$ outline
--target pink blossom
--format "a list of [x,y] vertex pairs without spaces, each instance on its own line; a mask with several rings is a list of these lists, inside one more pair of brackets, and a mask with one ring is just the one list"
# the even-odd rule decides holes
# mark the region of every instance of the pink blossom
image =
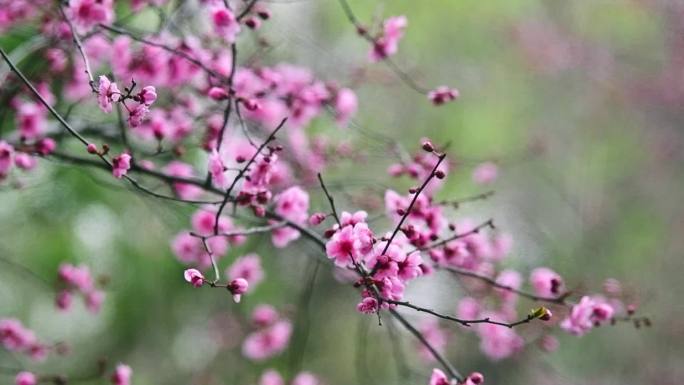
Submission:
[[131,166],[130,162],[132,158],[128,153],[122,153],[112,159],[112,173],[115,178],[120,179],[126,175]]
[[[274,198],[275,206],[274,211],[279,215],[288,220],[301,225],[305,224],[308,218],[309,196],[307,192],[296,185],[280,193]],[[278,247],[283,247],[293,240],[299,238],[299,232],[290,228],[282,227],[273,232],[273,243]]]
[[113,385],[130,385],[131,383],[132,369],[128,365],[122,364],[118,364],[116,367],[111,379]]
[[347,88],[342,88],[336,93],[334,104],[336,123],[341,126],[345,126],[356,112],[358,107],[358,103],[356,95],[353,91]]
[[292,326],[290,322],[286,320],[282,320],[277,322],[273,325],[262,330],[257,331],[247,336],[242,346],[243,355],[249,359],[256,361],[262,361],[278,354],[284,350],[289,342],[290,337],[292,330]]
[[518,296],[513,290],[518,290],[522,283],[522,277],[519,272],[510,269],[506,269],[501,272],[496,279],[496,283],[512,290],[506,290],[507,289],[497,288],[497,292],[504,302],[513,302]]
[[313,214],[309,217],[308,223],[312,226],[316,226],[322,223],[327,217],[326,213],[322,213],[318,212]]
[[596,297],[583,296],[579,303],[573,306],[568,316],[560,324],[561,328],[571,334],[578,336],[585,334],[595,326],[597,326],[608,321],[613,317],[614,311],[613,307],[606,302],[602,298]]
[[359,251],[360,243],[354,231],[354,227],[350,226],[346,226],[335,233],[331,239],[326,244],[326,253],[329,258],[334,260],[335,265],[341,267],[345,267],[351,264],[353,259],[357,259],[359,255]]
[[187,282],[192,284],[196,288],[200,287],[204,284],[205,280],[205,279],[202,273],[196,269],[190,268],[192,269],[186,269],[184,272],[184,277]]
[[484,383],[484,377],[481,373],[477,372],[473,372],[467,377],[464,385],[479,385]]
[[394,17],[390,17],[383,22],[383,30],[381,35],[376,39],[369,55],[371,61],[376,62],[393,55],[397,52],[399,42],[403,36],[407,24],[407,20],[405,16],[398,16]]
[[15,378],[15,385],[36,385],[38,382],[36,375],[30,372],[26,371],[22,371],[17,374]]
[[14,162],[14,148],[10,144],[5,141],[0,141],[0,179],[5,178],[9,173]]
[[46,111],[43,107],[31,102],[25,102],[18,106],[15,119],[17,120],[17,124],[21,137],[25,139],[33,139],[41,136],[45,133],[47,126]]
[[227,99],[229,96],[228,92],[223,88],[221,87],[211,87],[208,92],[208,96],[212,99],[218,101]]
[[[419,330],[425,339],[437,352],[443,353],[446,348],[448,340],[447,341],[448,336],[445,330],[441,328],[437,319],[433,318],[425,318],[419,326]],[[426,362],[431,362],[436,361],[431,351],[426,348],[424,344],[418,344],[418,351],[422,359]]]
[[137,127],[141,125],[145,117],[149,111],[149,107],[144,104],[137,104],[133,109],[129,110],[129,115],[128,120],[130,127]]
[[32,332],[24,327],[20,321],[10,318],[0,319],[0,344],[2,344],[4,348],[10,351],[20,351],[28,347],[35,342],[35,336]]
[[99,77],[98,96],[98,103],[102,111],[109,114],[112,110],[112,102],[116,102],[120,100],[121,94],[116,83],[111,82],[106,76],[102,75]]
[[86,307],[90,312],[95,314],[99,312],[101,308],[105,298],[105,293],[99,290],[93,290],[85,294],[85,303]]
[[435,105],[438,106],[454,100],[459,97],[459,93],[458,89],[450,88],[447,86],[440,86],[435,89],[430,91],[427,96],[430,101]]
[[285,385],[285,381],[282,377],[276,370],[271,369],[264,372],[260,377],[259,381],[259,385]]
[[36,145],[36,151],[42,155],[48,155],[55,151],[56,146],[56,142],[53,139],[49,138],[42,138]]
[[481,306],[479,302],[475,299],[471,297],[463,297],[459,302],[457,307],[456,314],[458,318],[463,319],[477,319],[481,311]]
[[475,183],[480,184],[488,184],[493,182],[497,179],[498,173],[498,168],[496,164],[492,162],[485,162],[478,165],[473,171],[472,175],[472,179]]
[[542,267],[533,269],[530,275],[530,281],[536,295],[548,298],[554,298],[558,297],[563,289],[563,280],[557,273],[550,269],[545,267]]
[[239,303],[241,299],[241,295],[245,293],[248,289],[249,285],[248,281],[242,278],[236,278],[231,281],[228,286],[228,290],[232,293],[234,301],[237,303]]
[[213,183],[218,187],[223,188],[227,187],[228,180],[226,177],[226,167],[223,162],[220,155],[216,149],[213,149],[209,157],[208,162],[208,170],[212,178]]
[[216,34],[220,36],[230,43],[234,42],[237,34],[240,32],[240,25],[232,11],[222,6],[216,6],[211,11],[211,16]]
[[154,86],[146,86],[139,92],[137,96],[140,102],[141,103],[148,107],[152,105],[156,100],[157,99],[157,95],[156,90]]
[[291,385],[319,385],[320,383],[319,379],[316,376],[309,372],[301,372],[295,376],[291,383]]
[[251,290],[256,287],[264,278],[264,273],[261,264],[261,260],[258,254],[253,253],[237,258],[226,271],[226,275],[229,280],[233,280],[239,278],[245,279],[249,284],[250,291]]
[[[21,152],[16,154],[14,160],[14,164],[19,168],[23,170],[30,170],[34,168],[37,164],[37,160],[32,155],[25,153]],[[0,163],[2,162],[2,151],[0,148]],[[2,166],[0,165],[0,170],[2,169]],[[2,174],[1,170],[0,175]]]
[[429,381],[429,385],[451,385],[450,381],[446,375],[442,370],[435,368],[432,373]]
[[79,27],[86,29],[101,23],[107,24],[111,22],[113,18],[113,0],[69,0],[69,15]]
[[87,266],[76,266],[69,264],[61,264],[58,270],[58,277],[68,285],[72,286],[83,292],[87,292],[91,290],[93,286],[93,280],[90,271]]
[[73,296],[70,290],[62,290],[57,293],[55,300],[55,304],[58,309],[64,311],[68,310],[71,306],[73,301]]
[[361,302],[357,304],[357,311],[364,314],[373,314],[377,312],[378,310],[378,302],[375,298],[371,297],[365,297]]
[[[505,328],[498,325],[486,324],[482,324],[477,327],[477,332],[481,340],[480,347],[483,353],[492,360],[499,360],[509,357],[522,349],[525,341],[518,335],[514,329]],[[501,314],[493,314],[488,316],[493,319],[502,319]]]
[[263,304],[259,305],[253,310],[251,318],[254,324],[259,327],[264,327],[269,326],[273,324],[278,320],[279,316],[278,312],[272,305]]
[[[176,177],[190,178],[194,176],[193,168],[191,165],[178,161],[172,161],[166,166],[164,170],[168,175]],[[202,189],[198,186],[180,182],[174,182],[173,185],[175,191],[178,196],[183,199],[194,199],[202,194]]]

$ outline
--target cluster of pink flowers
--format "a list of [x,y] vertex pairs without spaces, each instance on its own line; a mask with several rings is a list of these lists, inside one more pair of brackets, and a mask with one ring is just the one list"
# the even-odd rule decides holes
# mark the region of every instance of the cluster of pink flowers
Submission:
[[39,341],[32,330],[25,327],[19,320],[11,318],[2,318],[0,321],[0,344],[7,350],[11,352],[23,353],[35,360],[42,361],[47,357],[48,351],[48,347]]
[[85,306],[91,313],[98,313],[105,298],[105,293],[97,289],[94,282],[89,269],[87,266],[75,266],[71,264],[63,264],[59,267],[58,276],[60,283],[64,286],[57,294],[55,302],[58,309],[63,310],[69,310],[72,304],[74,292],[83,295]]
[[586,333],[594,327],[604,324],[612,319],[615,313],[613,306],[604,299],[598,296],[583,296],[579,303],[573,306],[568,317],[563,320],[560,325],[566,331],[574,335],[580,336]]
[[11,171],[15,166],[19,169],[25,171],[29,171],[35,168],[37,162],[35,155],[45,156],[53,152],[56,146],[55,141],[49,138],[43,138],[31,145],[27,144],[22,144],[19,150],[4,140],[0,140],[0,182],[8,177]]
[[73,22],[80,28],[83,30],[89,29],[98,24],[102,23],[107,24],[112,22],[114,17],[114,12],[113,8],[114,0],[69,0],[68,15]]
[[281,353],[288,345],[292,331],[292,325],[290,321],[279,314],[276,309],[269,305],[259,305],[254,309],[251,319],[255,330],[246,337],[242,345],[242,352],[244,356],[251,360],[258,361],[262,361]]

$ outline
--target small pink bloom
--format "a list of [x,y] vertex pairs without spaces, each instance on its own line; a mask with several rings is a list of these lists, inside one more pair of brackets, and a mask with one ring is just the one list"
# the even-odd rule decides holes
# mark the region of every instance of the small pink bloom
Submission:
[[156,90],[154,86],[145,86],[141,91],[137,96],[138,96],[140,103],[144,104],[144,105],[149,107],[150,106],[156,101],[157,97],[157,95]]
[[126,175],[131,166],[130,162],[132,158],[128,153],[122,153],[112,159],[112,173],[115,178],[120,179],[125,175]]
[[369,55],[372,62],[377,62],[395,54],[397,52],[399,42],[403,36],[407,24],[407,20],[405,16],[398,16],[394,17],[390,17],[383,22],[383,28],[382,35],[376,39]]
[[37,161],[34,157],[29,154],[21,152],[16,154],[15,157],[14,162],[17,167],[23,170],[29,170],[33,169],[36,165]]
[[324,221],[326,219],[327,215],[319,212],[320,213],[314,213],[314,214],[310,216],[308,221],[310,225],[314,226],[318,225]]
[[195,288],[201,287],[204,283],[205,279],[202,273],[196,269],[190,268],[192,269],[186,269],[184,272],[184,277],[186,281],[192,284]]
[[555,298],[559,296],[563,289],[563,280],[557,273],[550,269],[543,267],[533,269],[530,275],[530,281],[536,295],[549,298]]
[[351,118],[356,112],[358,107],[358,103],[356,95],[353,91],[347,88],[341,88],[338,92],[335,98],[334,104],[336,123],[341,126],[346,125]]
[[442,370],[435,368],[433,371],[429,381],[429,385],[450,385],[450,381],[446,375]]
[[42,155],[48,155],[52,153],[54,151],[56,147],[56,143],[53,139],[49,138],[42,138],[36,145],[36,151]]
[[137,127],[141,125],[145,117],[149,111],[149,107],[144,104],[139,104],[129,111],[129,115],[128,120],[130,127]]
[[245,279],[249,284],[250,290],[257,286],[263,279],[264,275],[259,255],[253,253],[237,258],[226,272],[226,274],[229,280],[233,280],[239,278]]
[[219,101],[227,99],[229,96],[228,92],[223,88],[219,87],[213,87],[209,89],[208,94],[209,97],[214,100]]
[[65,311],[67,310],[71,307],[73,300],[73,296],[70,290],[61,290],[57,295],[55,299],[55,304],[59,310]]
[[285,385],[285,382],[281,375],[275,370],[271,369],[264,372],[261,376],[259,380],[259,385]]
[[477,372],[473,372],[468,376],[466,380],[465,385],[479,385],[484,383],[484,377],[481,373]]
[[0,179],[5,178],[9,173],[14,162],[14,148],[8,143],[4,141],[0,141]]
[[366,297],[358,304],[357,305],[357,311],[364,314],[373,314],[377,312],[378,310],[378,302],[375,298],[371,297]]
[[237,303],[239,303],[241,299],[241,295],[245,293],[248,289],[249,285],[248,281],[242,278],[238,278],[232,280],[228,286],[228,290],[232,293],[234,301]]
[[32,373],[27,371],[22,371],[17,374],[15,378],[15,385],[36,385],[38,382],[37,376]]
[[85,296],[85,303],[86,307],[90,312],[95,314],[99,312],[101,308],[105,298],[105,293],[99,290],[94,290],[89,292]]
[[121,94],[115,82],[111,82],[106,76],[102,75],[99,77],[98,98],[98,103],[102,111],[109,114],[112,110],[112,102],[117,102],[120,98]]
[[232,11],[222,6],[217,6],[211,11],[211,15],[216,34],[224,38],[227,42],[231,43],[235,41],[235,37],[240,31],[240,25]]
[[498,168],[496,164],[492,162],[484,162],[477,166],[474,170],[472,175],[472,179],[475,183],[480,184],[488,184],[493,182],[497,179],[498,173]]
[[435,105],[438,106],[454,100],[459,97],[459,91],[456,89],[450,88],[446,86],[440,86],[435,89],[429,92],[427,96],[430,101]]
[[111,379],[113,385],[130,385],[131,383],[132,369],[128,365],[122,364],[118,364],[116,367]]
[[319,385],[320,383],[319,379],[316,376],[309,372],[300,372],[300,373],[296,375],[294,379],[292,380],[291,385]]
[[282,320],[265,329],[255,332],[247,336],[242,346],[243,355],[249,359],[256,361],[261,361],[274,356],[280,353],[286,348],[290,338],[292,330],[292,326],[290,322],[286,320]]

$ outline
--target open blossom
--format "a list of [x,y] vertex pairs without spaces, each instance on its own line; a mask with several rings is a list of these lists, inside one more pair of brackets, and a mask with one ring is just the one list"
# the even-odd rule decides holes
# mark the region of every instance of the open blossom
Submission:
[[[308,193],[299,187],[294,186],[277,195],[274,199],[275,203],[275,212],[284,218],[300,225],[305,225],[308,218],[309,198]],[[273,244],[277,247],[284,247],[292,241],[298,239],[300,235],[299,231],[290,227],[280,227],[272,231],[272,238]]]
[[205,279],[202,273],[196,269],[186,269],[184,272],[184,277],[187,282],[192,284],[195,287],[201,287],[204,283]]
[[208,170],[212,178],[213,183],[218,187],[224,188],[227,186],[228,180],[226,176],[226,167],[223,162],[220,155],[216,149],[213,149],[209,157],[208,162]]
[[241,278],[245,279],[249,284],[249,288],[252,289],[258,285],[264,278],[264,273],[261,264],[261,260],[258,254],[253,253],[237,258],[226,272],[227,278],[230,280]]
[[335,118],[338,125],[342,126],[346,125],[351,118],[356,113],[358,106],[358,101],[355,93],[351,90],[347,88],[342,88],[336,93],[334,104],[335,114]]
[[149,106],[141,103],[137,105],[129,111],[129,115],[128,120],[130,127],[137,127],[141,125],[145,117],[149,111]]
[[211,18],[213,22],[215,33],[223,38],[230,43],[234,42],[237,35],[240,31],[240,24],[233,12],[223,6],[216,6],[211,11]]
[[128,153],[122,153],[112,159],[112,173],[115,178],[120,179],[126,175],[131,166],[130,162],[132,158]]
[[262,361],[280,353],[286,348],[289,341],[292,330],[292,324],[287,320],[282,320],[277,322],[273,325],[257,331],[247,336],[242,346],[243,355],[248,358],[255,361]]
[[101,110],[106,113],[110,113],[112,110],[112,103],[119,101],[121,94],[116,83],[111,82],[106,76],[102,75],[99,77],[98,96],[98,103]]
[[11,168],[14,162],[14,148],[8,143],[4,141],[0,141],[0,179],[4,178],[8,175]]
[[131,383],[132,369],[128,365],[122,364],[118,364],[116,367],[111,379],[113,385],[130,385]]
[[365,297],[361,302],[357,304],[357,311],[364,314],[372,314],[377,313],[378,309],[378,300],[372,297]]
[[450,88],[447,86],[440,86],[435,89],[428,92],[427,97],[434,105],[438,106],[454,100],[459,97],[459,93],[458,89]]
[[559,296],[563,289],[563,280],[557,273],[550,269],[543,267],[533,269],[530,275],[530,281],[536,295],[548,298],[554,298]]
[[23,371],[17,374],[15,378],[15,385],[36,385],[38,382],[37,376],[31,372]]
[[145,86],[137,96],[140,102],[141,103],[149,107],[150,106],[156,101],[157,97],[157,95],[156,90],[154,86]]
[[614,314],[614,308],[600,297],[583,296],[579,303],[573,306],[568,316],[560,324],[561,328],[573,335],[580,336],[585,334],[594,327],[606,322],[610,320]]
[[89,28],[101,23],[107,24],[111,22],[114,16],[113,5],[113,0],[69,0],[69,15],[74,21],[76,25],[84,29]]
[[446,375],[442,370],[435,368],[432,373],[429,381],[428,385],[451,385],[450,381]]
[[397,52],[399,42],[403,36],[407,24],[407,20],[405,16],[398,16],[394,17],[390,17],[383,22],[383,27],[382,34],[376,39],[369,55],[372,62],[376,62],[393,55]]

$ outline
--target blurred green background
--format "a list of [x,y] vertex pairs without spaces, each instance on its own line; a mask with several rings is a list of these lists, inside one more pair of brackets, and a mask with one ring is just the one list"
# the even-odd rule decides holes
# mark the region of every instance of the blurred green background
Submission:
[[[544,353],[532,344],[514,358],[492,363],[480,354],[477,339],[454,325],[447,355],[464,373],[475,369],[485,374],[487,384],[679,384],[684,376],[684,308],[681,304],[684,239],[683,196],[684,2],[651,0],[540,1],[530,0],[494,0],[349,2],[363,22],[404,13],[410,22],[395,61],[419,82],[431,86],[446,84],[460,89],[461,99],[438,109],[401,83],[384,65],[364,65],[369,45],[357,36],[335,0],[265,1],[275,14],[260,32],[272,47],[262,60],[266,63],[291,62],[311,67],[321,79],[338,79],[358,91],[360,103],[356,124],[346,130],[336,128],[330,119],[319,118],[310,129],[353,144],[367,153],[363,160],[343,159],[327,175],[344,210],[379,203],[385,185],[404,189],[408,182],[386,178],[385,169],[394,161],[385,146],[390,138],[413,150],[422,136],[449,145],[449,153],[456,167],[440,197],[453,198],[485,191],[470,180],[473,166],[490,159],[500,165],[494,198],[462,207],[455,217],[495,218],[498,227],[514,236],[515,250],[505,263],[527,274],[534,266],[548,265],[562,274],[570,286],[599,292],[604,278],[616,278],[654,324],[652,328],[638,330],[627,324],[597,329],[580,339],[557,331],[562,346],[556,353]],[[238,306],[222,291],[195,291],[182,280],[183,266],[170,254],[169,239],[188,224],[191,208],[138,195],[105,173],[42,160],[43,167],[22,177],[20,190],[5,186],[0,193],[0,252],[5,260],[0,267],[0,315],[17,317],[43,337],[72,344],[72,353],[38,366],[22,360],[21,364],[45,372],[88,373],[99,356],[134,367],[134,384],[254,384],[262,368],[274,367],[291,374],[301,367],[320,375],[327,384],[424,384],[432,367],[416,358],[413,337],[402,332],[401,345],[417,377],[398,377],[391,355],[396,349],[387,326],[353,311],[358,294],[331,279],[331,269],[323,265],[310,286],[316,248],[302,241],[285,250],[274,250],[267,237],[256,236],[224,258],[222,268],[235,257],[251,250],[262,255],[268,279]],[[274,303],[296,322],[291,349],[264,364],[252,364],[239,355],[242,331],[239,322],[257,303]],[[70,313],[57,313],[53,306],[55,270],[61,262],[83,263],[110,279],[103,311],[95,317],[78,305]],[[453,311],[462,292],[446,275],[433,282],[415,282],[407,296],[441,310]],[[310,188],[313,211],[326,209],[320,189]],[[14,358],[1,352],[2,366],[15,366]],[[520,330],[527,339],[535,338],[534,325]],[[22,44],[9,32],[0,43]],[[143,23],[154,15],[142,14],[133,23]],[[413,321],[421,318],[405,312]],[[380,220],[378,229],[389,227]]]

